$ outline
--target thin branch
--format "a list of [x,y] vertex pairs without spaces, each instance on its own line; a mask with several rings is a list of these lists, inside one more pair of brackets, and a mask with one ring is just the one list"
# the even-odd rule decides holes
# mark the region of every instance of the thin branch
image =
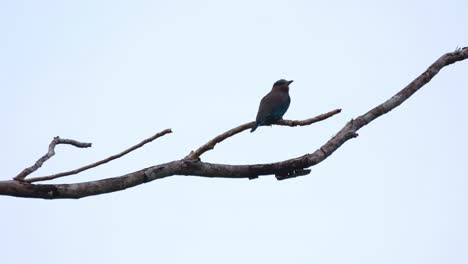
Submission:
[[14,176],[14,180],[22,181],[30,174],[37,170],[49,159],[53,156],[55,155],[55,146],[59,144],[65,144],[72,145],[79,148],[86,148],[91,147],[92,143],[85,143],[70,139],[61,139],[61,138],[57,136],[58,137],[54,137],[50,144],[49,143],[48,152],[38,159],[35,164],[27,168],[26,168],[22,171],[15,177]]
[[[198,160],[202,154],[214,148],[216,144],[243,131],[252,128],[256,122],[249,122],[229,130],[217,136],[186,156],[185,159],[190,160]],[[280,120],[274,123],[274,125],[287,126],[293,127],[298,126],[304,126],[327,119],[328,118],[341,112],[341,109],[336,109],[329,112],[319,115],[315,117],[304,120]]]
[[275,123],[276,125],[285,126],[289,126],[293,127],[298,126],[304,126],[324,120],[328,118],[341,112],[341,109],[336,109],[320,115],[319,115],[315,117],[303,120],[280,120]]
[[66,176],[77,174],[81,172],[98,166],[113,160],[121,157],[129,153],[134,150],[135,150],[152,141],[169,133],[172,133],[171,129],[166,129],[148,138],[137,144],[115,155],[109,157],[100,161],[87,165],[77,169],[48,176],[37,177],[25,180],[26,182],[30,183],[34,182],[51,180]]

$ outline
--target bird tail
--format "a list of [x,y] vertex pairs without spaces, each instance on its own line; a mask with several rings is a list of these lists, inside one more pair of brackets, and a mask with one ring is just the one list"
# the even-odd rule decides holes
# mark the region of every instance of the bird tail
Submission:
[[250,131],[251,133],[255,131],[257,129],[258,125],[258,123],[255,123],[255,124]]

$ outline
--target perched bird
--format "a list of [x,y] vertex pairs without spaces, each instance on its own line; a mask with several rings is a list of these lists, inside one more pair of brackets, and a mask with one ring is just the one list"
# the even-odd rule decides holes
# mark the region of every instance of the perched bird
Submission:
[[271,91],[267,95],[262,98],[257,115],[255,125],[250,132],[254,132],[258,126],[269,125],[276,121],[281,119],[287,110],[290,104],[289,89],[289,85],[293,82],[292,80],[288,81],[283,79],[280,79],[274,83]]

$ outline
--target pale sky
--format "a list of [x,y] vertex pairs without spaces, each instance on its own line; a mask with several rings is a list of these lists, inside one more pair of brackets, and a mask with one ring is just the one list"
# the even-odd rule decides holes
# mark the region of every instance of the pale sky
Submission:
[[[468,44],[467,1],[162,1],[5,1],[0,1],[0,106],[3,172],[0,180],[9,180],[44,154],[51,139],[56,136],[94,143],[90,150],[58,145],[54,157],[33,175],[40,176],[72,169],[112,155],[166,128],[172,128],[174,132],[118,160],[85,173],[55,181],[70,183],[117,176],[153,165],[181,158],[216,135],[255,118],[259,101],[275,81],[282,78],[295,80],[290,89],[291,105],[284,119],[304,119],[340,107],[343,113],[328,120],[305,127],[262,127],[252,134],[247,131],[227,140],[202,157],[203,161],[230,164],[244,164],[280,161],[312,152],[334,135],[346,122],[383,102],[415,78],[440,56]],[[123,191],[75,200],[47,200],[0,197],[0,206],[2,210],[0,248],[2,263],[206,263],[430,263],[468,263],[468,175],[466,150],[468,146],[468,60],[445,68],[428,84],[402,105],[359,131],[359,137],[349,141],[323,162],[313,167],[311,175],[279,182],[272,176],[251,181],[177,176],[155,181]]]

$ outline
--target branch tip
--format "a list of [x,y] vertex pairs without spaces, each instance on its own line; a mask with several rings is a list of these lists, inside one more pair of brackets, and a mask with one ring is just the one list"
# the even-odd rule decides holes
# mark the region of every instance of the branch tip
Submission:
[[91,147],[91,143],[80,142],[75,140],[69,139],[63,139],[56,135],[50,143],[48,148],[48,152],[38,159],[35,164],[27,168],[20,172],[17,176],[12,179],[14,180],[24,182],[26,177],[32,173],[37,170],[49,159],[53,156],[55,155],[55,149],[56,145],[61,144],[67,144],[80,148],[86,148]]

